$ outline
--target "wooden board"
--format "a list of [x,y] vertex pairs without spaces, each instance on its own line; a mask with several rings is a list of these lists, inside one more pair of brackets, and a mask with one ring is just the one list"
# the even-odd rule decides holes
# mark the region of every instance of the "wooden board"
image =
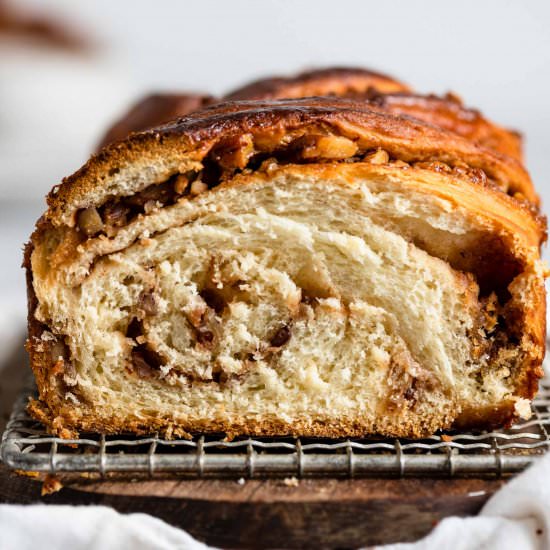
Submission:
[[156,516],[187,531],[198,539],[211,545],[228,548],[347,548],[402,541],[414,541],[428,533],[443,518],[450,515],[471,515],[477,513],[485,502],[504,482],[500,480],[462,479],[458,480],[435,479],[309,479],[299,481],[297,486],[290,486],[283,480],[246,480],[242,485],[234,480],[207,480],[112,478],[101,480],[71,476],[60,478],[64,486],[59,492],[44,497],[40,497],[41,485],[39,481],[15,475],[0,466],[0,502],[25,503],[35,502],[77,504],[105,504],[123,512],[145,512]]

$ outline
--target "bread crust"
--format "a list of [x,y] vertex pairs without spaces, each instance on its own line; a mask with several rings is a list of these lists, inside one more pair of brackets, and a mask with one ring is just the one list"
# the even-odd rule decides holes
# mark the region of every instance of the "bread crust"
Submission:
[[256,80],[225,95],[223,99],[227,101],[258,99],[266,100],[273,99],[288,99],[318,96],[342,96],[352,93],[364,93],[370,90],[376,90],[380,92],[405,92],[410,90],[409,86],[387,75],[367,69],[346,67],[328,67],[330,68],[309,70],[290,77],[272,77]]
[[431,94],[418,94],[391,78],[367,71],[329,68],[300,74],[289,78],[268,78],[251,83],[225,96],[225,100],[259,100],[306,97],[315,95],[340,97],[368,102],[370,108],[378,108],[393,114],[410,116],[448,130],[498,152],[522,161],[522,145],[521,136],[518,132],[500,127],[487,119],[477,110],[466,107],[456,94],[448,93],[442,97]]
[[98,149],[113,141],[126,137],[130,132],[141,131],[161,124],[220,101],[247,100],[263,100],[317,96],[331,96],[347,98],[368,103],[370,108],[379,109],[393,114],[411,116],[455,133],[500,153],[522,160],[522,140],[518,132],[500,127],[487,119],[477,110],[465,107],[457,95],[449,93],[442,97],[431,94],[423,95],[411,92],[409,87],[391,77],[365,69],[353,68],[327,68],[309,71],[290,77],[275,77],[257,80],[220,98],[195,94],[158,93],[147,96],[138,102],[110,128],[100,143]]
[[111,126],[103,136],[96,149],[99,150],[110,143],[124,138],[130,133],[144,130],[158,125],[200,109],[214,102],[214,98],[206,94],[190,93],[165,93],[149,94],[138,101]]
[[487,148],[512,157],[520,161],[523,160],[521,135],[516,131],[506,129],[490,121],[482,115],[479,110],[466,107],[460,98],[454,94],[449,93],[442,97],[431,94],[425,95],[404,92],[382,94],[372,90],[362,96],[358,93],[350,97],[357,99],[363,99],[373,105],[393,114],[411,116],[455,133]]
[[113,175],[139,158],[153,162],[161,155],[170,156],[174,163],[192,160],[200,161],[215,149],[219,156],[235,148],[234,138],[247,133],[255,143],[253,154],[274,152],[286,146],[290,140],[314,133],[341,136],[352,140],[363,150],[382,148],[393,158],[409,163],[423,162],[434,163],[440,162],[459,168],[464,167],[470,170],[471,177],[487,187],[496,186],[521,202],[526,201],[536,209],[540,203],[528,173],[519,162],[512,158],[496,153],[449,132],[417,120],[373,110],[362,102],[333,98],[308,98],[295,100],[231,102],[215,105],[159,127],[129,136],[127,140],[109,145],[88,161],[81,169],[54,188],[47,198],[49,209],[46,216],[55,225],[73,225],[76,210],[94,205],[89,202],[95,191],[101,192]]
[[[518,254],[523,254],[526,269],[537,270],[538,247],[545,238],[545,221],[537,212],[538,199],[528,175],[519,162],[509,157],[500,155],[449,132],[415,120],[370,109],[364,103],[334,98],[312,98],[300,100],[232,102],[213,106],[158,128],[130,136],[122,142],[110,144],[48,196],[49,210],[39,222],[25,253],[29,298],[29,339],[27,344],[41,399],[30,406],[31,413],[46,423],[50,430],[65,437],[74,435],[75,430],[146,433],[159,430],[167,435],[185,435],[194,430],[262,435],[278,435],[287,434],[324,437],[359,436],[374,432],[391,436],[422,437],[439,428],[452,428],[453,416],[437,425],[405,413],[397,424],[375,424],[359,418],[348,421],[327,418],[311,423],[239,419],[226,423],[222,418],[199,423],[152,417],[145,420],[124,421],[95,411],[92,404],[68,405],[61,400],[55,376],[54,348],[57,338],[43,339],[46,327],[35,318],[37,303],[34,292],[30,259],[34,248],[50,228],[73,227],[78,209],[99,205],[119,191],[111,183],[121,172],[134,165],[145,166],[172,158],[174,167],[190,162],[221,161],[228,154],[234,156],[236,143],[241,144],[241,136],[248,136],[245,144],[250,155],[277,155],[296,142],[303,145],[305,137],[343,138],[354,144],[358,151],[387,151],[392,161],[401,163],[399,170],[428,171],[437,179],[432,191],[449,197],[471,195],[471,208],[475,210],[475,194],[494,197],[495,209],[501,204],[502,213],[495,214],[495,219],[502,218],[503,227],[509,224],[517,226]],[[545,319],[544,291],[539,273],[518,295],[531,296],[517,307],[517,332],[524,335],[521,344],[524,355],[523,367],[516,380],[517,395],[531,399],[536,391],[544,349]],[[487,428],[512,422],[517,415],[513,402],[506,401],[488,411],[465,411],[454,421],[456,426],[482,426]],[[338,160],[314,157],[315,164],[293,158],[292,166],[299,170],[340,170]],[[243,175],[213,191],[222,194],[229,185],[246,185],[247,169],[244,165]],[[170,166],[161,177],[172,174]],[[518,198],[518,192],[529,200]],[[353,165],[354,157],[346,159]]]

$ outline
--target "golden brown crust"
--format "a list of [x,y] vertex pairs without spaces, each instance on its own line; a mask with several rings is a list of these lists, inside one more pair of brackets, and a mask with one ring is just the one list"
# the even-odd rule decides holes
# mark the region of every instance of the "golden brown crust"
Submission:
[[156,93],[146,96],[137,102],[118,120],[110,127],[102,138],[96,150],[100,149],[111,142],[125,138],[129,133],[144,130],[183,116],[216,102],[239,99],[275,99],[283,97],[305,97],[313,95],[344,95],[348,93],[364,93],[368,91],[383,91],[392,92],[409,90],[407,86],[387,76],[366,69],[352,68],[328,68],[305,72],[291,78],[270,78],[254,82],[220,99],[204,94],[182,93]]
[[522,148],[521,137],[517,132],[505,129],[493,123],[484,117],[478,110],[465,107],[460,99],[455,94],[447,94],[443,98],[432,94],[424,95],[403,92],[382,94],[372,90],[365,94],[353,94],[348,97],[355,99],[363,99],[373,105],[393,114],[411,116],[458,134],[487,148],[522,161]]
[[109,145],[85,164],[81,169],[54,188],[48,197],[49,211],[46,216],[56,225],[67,219],[68,212],[75,214],[77,209],[89,206],[89,194],[100,190],[115,172],[139,159],[146,160],[171,155],[174,161],[192,158],[198,162],[208,157],[215,162],[235,149],[235,137],[246,135],[253,144],[247,156],[282,154],[297,146],[302,136],[315,134],[344,137],[357,145],[358,152],[382,148],[393,158],[409,163],[428,162],[438,171],[438,161],[459,170],[463,169],[473,178],[488,186],[495,186],[514,197],[529,201],[535,207],[539,200],[528,174],[520,163],[509,157],[497,154],[465,139],[417,120],[371,110],[364,103],[334,98],[309,98],[297,100],[233,102],[215,105],[154,129],[131,135],[127,140]]
[[154,93],[139,100],[129,110],[108,129],[98,145],[97,150],[112,142],[123,139],[130,133],[144,130],[182,116],[199,109],[213,102],[214,98],[204,94],[198,94]]
[[453,132],[498,152],[522,161],[522,151],[521,136],[516,132],[505,129],[484,118],[478,110],[466,108],[458,96],[450,93],[442,97],[412,93],[408,87],[389,77],[366,70],[339,68],[330,68],[300,74],[290,78],[268,78],[256,81],[229,94],[224,98],[231,100],[251,100],[293,98],[313,96],[336,96],[368,102],[373,108],[378,107],[393,114],[411,116]]
[[[487,120],[478,110],[466,108],[457,96],[449,93],[442,97],[412,93],[407,86],[390,77],[365,69],[343,68],[326,68],[302,73],[292,77],[278,77],[262,79],[249,84],[223,97],[219,101],[236,100],[258,100],[307,97],[314,96],[334,96],[368,102],[371,108],[379,108],[393,114],[411,116],[453,132],[498,152],[522,161],[522,148],[521,137],[518,133],[501,127]],[[144,130],[190,113],[218,101],[209,95],[157,93],[147,96],[137,103],[110,128],[99,144],[98,149],[114,141],[124,138],[131,132]]]
[[366,69],[343,67],[332,67],[303,72],[297,75],[289,77],[275,77],[260,79],[231,92],[224,96],[223,100],[227,101],[256,99],[260,100],[301,98],[305,97],[334,95],[341,96],[350,93],[364,93],[368,90],[376,90],[380,92],[391,92],[406,91],[410,89],[407,85],[389,76]]

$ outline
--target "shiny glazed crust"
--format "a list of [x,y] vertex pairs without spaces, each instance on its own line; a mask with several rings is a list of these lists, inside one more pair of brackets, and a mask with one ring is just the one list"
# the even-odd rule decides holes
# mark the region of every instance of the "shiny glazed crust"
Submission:
[[273,77],[257,80],[227,94],[224,99],[228,101],[254,99],[292,99],[306,97],[335,95],[340,96],[356,93],[365,93],[369,90],[375,90],[381,93],[400,92],[405,92],[410,90],[409,86],[389,76],[369,70],[357,68],[332,67],[330,68],[307,71],[291,77]]
[[394,114],[411,116],[453,132],[493,150],[522,160],[522,150],[521,137],[517,132],[505,129],[484,118],[479,111],[465,107],[459,97],[450,93],[442,97],[431,94],[425,95],[414,93],[407,87],[388,77],[384,80],[368,82],[368,75],[373,74],[367,71],[362,86],[357,82],[355,86],[348,84],[355,72],[344,69],[328,69],[301,74],[291,78],[269,78],[257,81],[241,88],[228,95],[226,99],[254,100],[267,99],[297,98],[317,95],[342,97],[368,102],[371,108],[378,108]]
[[218,101],[237,100],[262,100],[319,96],[335,96],[368,102],[372,109],[380,109],[394,114],[411,116],[453,132],[498,152],[522,160],[522,141],[519,133],[501,127],[485,118],[479,111],[465,107],[460,99],[453,93],[444,96],[413,94],[408,86],[390,77],[365,69],[339,68],[328,68],[305,72],[292,77],[276,77],[257,80],[234,91],[219,99],[204,95],[159,93],[147,96],[137,103],[111,127],[101,141],[98,149],[113,141],[124,138],[131,132],[145,130],[202,108]]
[[[213,106],[179,120],[109,145],[49,194],[49,208],[38,224],[25,253],[29,294],[29,334],[28,349],[41,398],[30,405],[30,412],[61,436],[70,436],[80,430],[145,433],[160,431],[169,435],[185,435],[195,431],[226,432],[230,434],[326,436],[333,437],[366,435],[373,427],[360,419],[285,424],[280,422],[253,422],[243,419],[230,425],[214,422],[176,424],[168,418],[119,422],[115,417],[107,422],[94,412],[93,406],[81,410],[64,402],[51,381],[56,364],[52,359],[52,343],[40,337],[47,328],[35,318],[37,304],[32,276],[48,277],[48,273],[32,272],[31,264],[32,251],[41,246],[46,233],[56,228],[64,231],[74,227],[80,210],[100,206],[114,197],[132,195],[151,183],[158,183],[196,163],[214,163],[221,172],[220,183],[243,170],[244,180],[230,185],[245,185],[247,170],[256,171],[254,159],[277,158],[280,163],[289,162],[297,171],[342,171],[340,162],[353,163],[377,150],[387,151],[391,163],[375,169],[387,178],[410,180],[418,173],[427,174],[426,191],[469,207],[475,216],[491,215],[495,241],[514,253],[526,272],[538,273],[538,249],[545,236],[545,220],[537,214],[538,199],[528,175],[520,163],[453,134],[416,120],[369,109],[364,102],[318,98],[301,100],[232,102]],[[509,329],[518,336],[524,365],[515,375],[516,395],[530,400],[535,394],[544,350],[545,320],[545,299],[540,273],[525,291],[518,291],[511,308],[514,325]],[[395,435],[417,437],[453,425],[468,428],[510,424],[518,414],[513,401],[504,401],[488,410],[466,410],[443,425],[428,425],[413,414],[387,432]],[[53,267],[72,260],[79,252],[70,243],[51,258]],[[138,179],[141,167],[154,166],[147,182]],[[122,182],[132,180],[134,187],[123,187]],[[223,198],[224,188],[217,190]]]
[[199,109],[215,101],[211,96],[200,94],[157,93],[146,96],[138,101],[118,120],[111,126],[102,138],[97,148],[98,150],[110,143],[124,138],[132,132],[141,131],[187,114]]
[[271,99],[331,95],[343,95],[353,93],[364,93],[368,91],[395,92],[409,90],[408,86],[388,76],[365,69],[353,68],[330,68],[308,71],[292,77],[278,77],[259,80],[217,99],[205,94],[179,93],[157,93],[145,96],[136,103],[110,127],[99,143],[97,150],[114,141],[122,139],[130,133],[145,130],[185,115],[217,102],[242,99]]

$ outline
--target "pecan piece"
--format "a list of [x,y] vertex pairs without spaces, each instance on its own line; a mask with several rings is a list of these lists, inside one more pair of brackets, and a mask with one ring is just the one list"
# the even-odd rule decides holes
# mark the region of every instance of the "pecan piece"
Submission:
[[79,211],[77,218],[77,223],[78,227],[86,236],[90,237],[102,231],[104,226],[101,216],[95,207],[90,207]]
[[380,165],[387,164],[389,161],[389,156],[388,152],[380,148],[375,151],[365,156],[365,160],[371,164]]
[[238,136],[226,139],[218,144],[212,154],[213,160],[219,164],[223,169],[227,170],[244,169],[248,163],[249,159],[254,153],[254,146],[252,137],[248,134]]
[[121,202],[119,200],[115,202],[111,202],[106,204],[103,209],[103,218],[106,225],[113,227],[121,227],[126,225],[128,216],[130,209]]
[[320,158],[337,160],[350,158],[355,155],[358,149],[357,144],[350,139],[340,136],[312,136],[299,140],[298,147],[302,147],[300,154],[303,159],[318,159]]

